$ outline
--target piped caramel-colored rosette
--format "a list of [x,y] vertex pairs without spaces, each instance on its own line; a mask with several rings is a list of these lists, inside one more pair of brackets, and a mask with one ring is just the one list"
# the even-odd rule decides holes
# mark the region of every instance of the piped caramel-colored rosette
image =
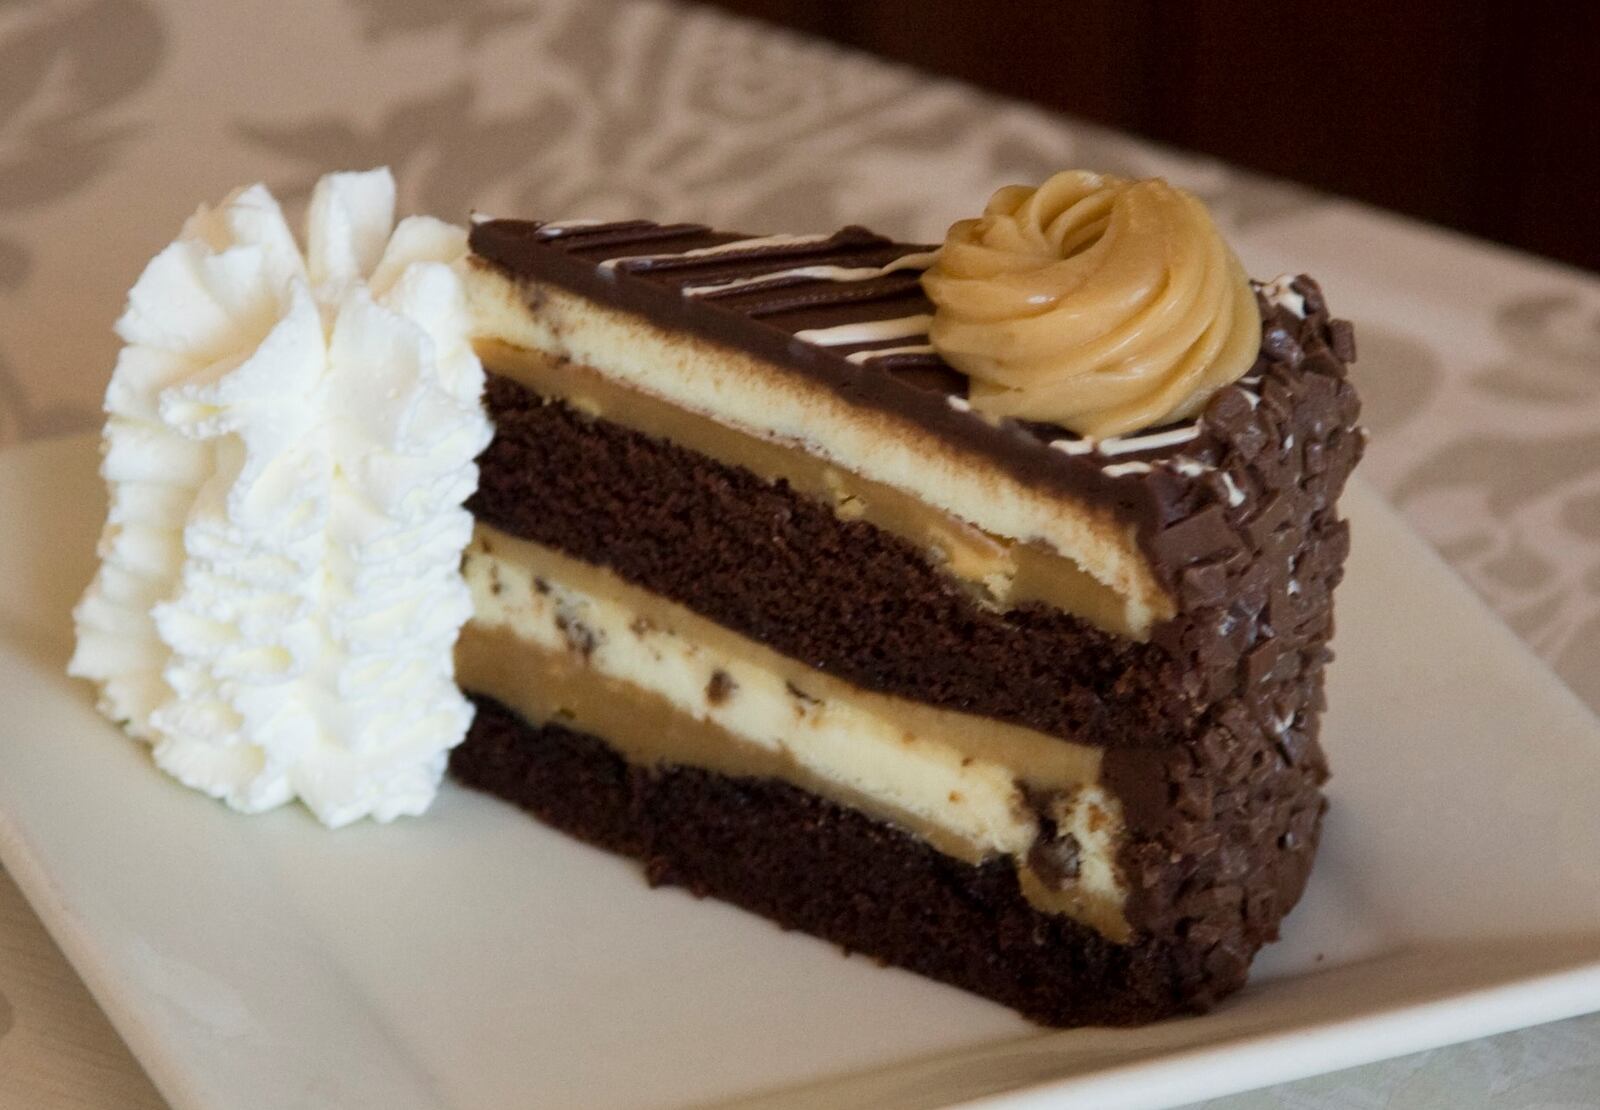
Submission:
[[1064,171],[1036,188],[1013,186],[996,191],[981,218],[956,222],[922,283],[937,307],[929,334],[941,356],[971,378],[969,402],[979,412],[1061,425],[1087,437],[1104,438],[1193,417],[1216,390],[1244,375],[1256,360],[1261,338],[1260,317],[1247,275],[1199,200],[1159,179],[1131,180],[1081,171]]

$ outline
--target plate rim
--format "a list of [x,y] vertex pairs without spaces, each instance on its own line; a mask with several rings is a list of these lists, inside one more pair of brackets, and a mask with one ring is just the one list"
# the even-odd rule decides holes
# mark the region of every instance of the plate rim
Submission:
[[[1074,1075],[1047,1079],[946,1104],[975,1110],[1031,1110],[1067,1097],[1094,1097],[1099,1107],[1145,1110],[1239,1092],[1600,1011],[1600,953],[1563,966],[1301,1027],[1272,1031],[1248,1030],[1214,1041],[1158,1051]],[[19,819],[0,803],[0,861],[163,1097],[180,1110],[206,1104],[203,1086],[164,1036],[142,1016],[137,993],[96,946],[94,927],[74,913]],[[1499,629],[1506,643],[1549,677],[1550,693],[1570,700],[1600,730],[1600,718],[1571,690],[1374,488],[1357,478],[1352,492],[1365,503],[1363,509],[1384,513],[1415,540],[1416,552],[1457,586],[1457,593]],[[716,1105],[753,1105],[828,1084],[854,1085],[869,1077],[885,1077],[914,1070],[925,1058],[918,1057],[759,1093]],[[0,497],[18,457],[84,450],[98,437],[92,433],[33,441],[0,451]],[[0,627],[0,647],[9,655],[15,638]],[[1242,1070],[1251,1076],[1246,1086],[1223,1075]],[[977,1045],[954,1053],[984,1051]]]

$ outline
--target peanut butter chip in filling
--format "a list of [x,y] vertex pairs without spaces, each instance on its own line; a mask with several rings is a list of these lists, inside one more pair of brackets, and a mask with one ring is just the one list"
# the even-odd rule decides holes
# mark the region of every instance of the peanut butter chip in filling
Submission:
[[971,378],[970,404],[981,413],[1059,424],[1089,438],[1104,438],[1193,417],[1215,391],[1244,375],[1257,358],[1261,337],[1260,319],[1247,275],[1199,200],[1159,179],[1131,180],[1081,171],[1064,171],[1037,188],[1010,186],[995,192],[981,218],[956,222],[922,284],[937,307],[929,333],[940,355]]

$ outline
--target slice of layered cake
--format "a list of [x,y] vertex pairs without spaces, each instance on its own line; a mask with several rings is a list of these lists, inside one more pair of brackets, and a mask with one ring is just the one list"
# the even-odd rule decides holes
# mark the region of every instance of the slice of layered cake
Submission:
[[1317,844],[1326,767],[1317,740],[1332,602],[1349,541],[1334,503],[1361,450],[1356,398],[1345,374],[1353,339],[1307,277],[1252,285],[1197,200],[1162,183],[1066,172],[1037,189],[1002,189],[982,218],[957,224],[941,247],[902,244],[853,226],[831,235],[744,236],[681,223],[482,221],[472,228],[469,287],[495,432],[471,506],[478,528],[463,563],[476,608],[457,649],[458,678],[479,709],[451,771],[585,840],[642,859],[652,881],[687,886],[861,952],[982,994],[1049,1024],[1134,1023],[1204,1007],[1235,988],[1302,892]]

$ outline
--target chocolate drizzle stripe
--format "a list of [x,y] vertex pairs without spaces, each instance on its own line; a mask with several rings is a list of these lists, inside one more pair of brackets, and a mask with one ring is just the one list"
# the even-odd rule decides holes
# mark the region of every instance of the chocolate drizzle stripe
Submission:
[[694,224],[659,225],[641,221],[624,224],[605,224],[565,229],[554,238],[541,238],[539,232],[544,225],[535,225],[532,241],[578,256],[582,252],[591,251],[604,254],[618,248],[628,248],[649,243],[666,243],[678,240],[705,246],[736,237],[731,235],[719,235],[704,225]]
[[917,279],[893,276],[854,284],[828,284],[808,283],[766,293],[736,293],[737,309],[753,319],[765,319],[789,313],[827,309],[845,310],[848,306],[867,306],[862,318],[869,320],[879,319],[884,315],[882,302],[897,301],[920,309],[920,287]]
[[850,361],[859,364],[880,359],[897,358],[906,358],[910,356],[935,355],[937,350],[930,344],[917,344],[874,349],[865,349],[854,352],[848,356]]
[[632,270],[655,269],[681,265],[693,266],[708,261],[716,262],[798,248],[810,248],[834,243],[836,235],[773,235],[732,240],[682,251],[618,256],[603,259],[597,264],[602,271],[609,272],[621,267]]
[[795,333],[796,339],[826,347],[854,346],[895,339],[926,335],[933,316],[926,314],[915,314],[892,319],[879,319],[846,323],[829,327],[803,330]]
[[737,290],[765,289],[768,283],[808,281],[855,282],[885,277],[898,271],[912,269],[919,271],[925,270],[937,256],[936,250],[905,254],[881,266],[848,266],[816,264],[696,285],[686,285],[680,291],[683,295],[701,297],[724,295]]
[[1096,449],[1100,455],[1120,455],[1160,449],[1187,443],[1199,437],[1199,421],[1195,420],[1186,425],[1140,436],[1107,438],[1098,442]]

